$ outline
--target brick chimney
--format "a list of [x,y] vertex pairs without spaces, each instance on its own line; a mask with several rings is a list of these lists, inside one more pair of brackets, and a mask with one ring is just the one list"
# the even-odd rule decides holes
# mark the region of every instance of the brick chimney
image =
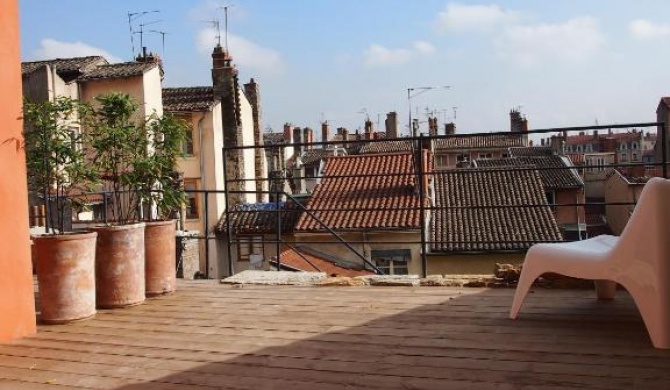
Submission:
[[455,123],[451,122],[445,124],[445,134],[448,135],[454,135],[456,132],[456,127]]
[[429,134],[432,138],[433,137],[438,135],[438,122],[436,117],[430,117],[428,118],[429,130]]
[[393,139],[398,138],[398,128],[397,113],[394,111],[388,113],[385,121],[386,139]]
[[[259,86],[255,81],[252,77],[248,83],[244,85],[245,94],[251,106],[252,112],[254,143],[257,146],[263,146],[263,136],[261,118],[262,115],[260,99],[260,90]],[[269,188],[268,183],[264,177],[266,171],[265,166],[265,160],[264,151],[261,147],[254,150],[254,168],[256,180],[257,201],[267,201],[267,192]]]
[[[232,58],[218,44],[212,52],[212,78],[214,99],[221,101],[221,121],[223,129],[223,144],[229,147],[243,146],[241,115],[241,109],[239,91],[238,71],[232,63]],[[229,190],[234,191],[246,191],[249,184],[245,180],[245,164],[254,164],[253,160],[245,163],[242,149],[227,151],[225,157],[227,170],[226,175],[229,180],[238,180],[229,184]],[[243,203],[246,199],[247,195],[241,192],[231,194],[230,199],[232,204]]]
[[371,120],[367,119],[365,122],[365,132],[364,137],[366,140],[370,140],[373,139],[373,123]]
[[528,133],[528,126],[527,119],[521,116],[520,111],[514,109],[510,111],[510,131],[518,133]]
[[337,134],[340,135],[340,139],[343,141],[347,141],[348,139],[349,131],[344,127],[339,127],[337,130]]
[[[330,131],[329,122],[325,121],[321,123],[321,133],[322,131],[321,137],[321,141],[326,143],[329,139],[329,135]],[[326,149],[327,145],[324,145],[323,144],[322,148]]]
[[[303,139],[302,138],[302,132],[300,128],[298,127],[294,127],[292,131],[293,131],[293,143],[296,144],[302,143]],[[301,155],[304,149],[304,146],[296,146],[295,149],[297,155]]]
[[598,138],[599,134],[597,130],[594,130],[593,133],[593,137],[596,141]]
[[304,150],[311,150],[313,147],[314,137],[313,133],[313,129],[309,128],[310,127],[305,127],[303,130],[303,141],[309,145],[304,146]]
[[292,130],[292,126],[289,122],[285,123],[283,129],[284,137],[284,141],[288,144],[292,144],[293,142]]

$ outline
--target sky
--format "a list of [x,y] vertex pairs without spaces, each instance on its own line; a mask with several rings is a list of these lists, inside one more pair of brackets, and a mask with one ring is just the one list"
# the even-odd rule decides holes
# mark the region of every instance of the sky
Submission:
[[[513,0],[500,1],[388,0],[225,0],[131,0],[100,1],[80,0],[20,0],[22,53],[23,61],[103,54],[110,62],[132,60],[132,35],[136,54],[141,43],[164,57],[165,87],[211,85],[211,52],[216,43],[217,32],[212,21],[219,20],[222,38],[225,42],[223,6],[228,6],[228,47],[244,84],[252,77],[260,84],[264,128],[280,132],[284,123],[319,129],[322,121],[327,120],[333,129],[342,126],[352,130],[361,129],[367,116],[383,130],[385,113],[397,110],[401,123],[407,124],[409,108],[423,123],[431,111],[441,123],[455,121],[459,133],[509,130],[509,110],[518,109],[528,118],[530,129],[655,121],[655,111],[660,97],[670,95],[670,25],[664,0],[573,0],[547,1]],[[128,13],[134,14],[129,27]]]

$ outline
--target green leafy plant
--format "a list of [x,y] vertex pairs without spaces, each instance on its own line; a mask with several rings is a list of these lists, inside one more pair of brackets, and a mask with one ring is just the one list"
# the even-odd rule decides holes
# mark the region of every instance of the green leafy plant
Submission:
[[[147,127],[152,140],[151,144],[152,148],[145,161],[144,171],[146,179],[141,189],[144,198],[150,200],[157,206],[157,218],[174,218],[177,211],[180,211],[186,199],[181,180],[181,175],[175,171],[178,158],[184,156],[182,145],[186,141],[189,128],[186,122],[173,115],[169,114],[159,117],[154,114],[149,119]],[[150,219],[155,216],[149,215]]]
[[[24,134],[28,180],[30,190],[42,196],[47,206],[47,224],[51,233],[64,233],[68,206],[72,206],[72,195],[87,190],[98,181],[97,175],[86,160],[86,137],[79,124],[89,116],[91,109],[87,104],[65,97],[59,97],[53,101],[37,102],[24,101],[23,116],[25,127]],[[55,206],[55,212],[50,208]]]
[[96,97],[99,106],[93,110],[93,114],[87,124],[88,130],[91,135],[91,144],[93,152],[93,163],[98,171],[105,190],[112,194],[109,211],[112,221],[122,225],[135,222],[141,219],[140,206],[142,199],[141,187],[145,185],[147,180],[149,137],[144,121],[136,118],[139,106],[129,95],[121,93],[112,93]]
[[[106,190],[112,194],[111,209],[111,219],[120,224],[132,223],[147,218],[172,218],[185,202],[185,195],[175,168],[179,157],[183,156],[182,145],[187,136],[188,126],[183,120],[168,114],[160,116],[155,113],[145,119],[137,119],[139,105],[127,94],[114,93],[96,97],[99,105],[89,123],[92,147],[95,152],[93,161],[99,171]],[[155,205],[159,214],[144,213],[140,211],[150,209]]]

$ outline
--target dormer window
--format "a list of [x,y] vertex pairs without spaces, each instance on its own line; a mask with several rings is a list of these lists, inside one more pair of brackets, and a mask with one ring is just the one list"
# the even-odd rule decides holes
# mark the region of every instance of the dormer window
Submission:
[[627,144],[624,142],[623,141],[620,145],[620,149],[622,150],[626,150],[627,148]]
[[631,148],[635,150],[638,149],[638,144],[637,142],[633,142]]

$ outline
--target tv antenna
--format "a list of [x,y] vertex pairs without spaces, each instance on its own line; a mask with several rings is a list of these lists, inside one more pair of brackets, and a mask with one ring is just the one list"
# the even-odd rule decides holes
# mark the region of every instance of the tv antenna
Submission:
[[220,21],[215,19],[216,20],[204,21],[204,22],[209,24],[216,29],[216,33],[215,38],[217,42],[217,46],[221,46],[221,38],[220,25]]
[[[232,4],[226,4],[228,5],[221,6],[216,9],[218,10],[223,9],[224,11],[224,40],[225,46],[224,48],[227,53],[229,51],[228,42],[228,9],[234,7],[234,5]],[[220,30],[219,32],[219,40],[218,42],[220,46]]]
[[453,119],[455,123],[457,117],[457,113],[458,107],[454,106],[452,107],[453,113]]
[[357,113],[366,115],[365,116],[367,122],[368,120],[369,122],[370,118],[368,112],[366,108],[362,108],[361,110],[357,112]]
[[165,57],[165,35],[169,35],[170,34],[164,31],[154,30],[149,30],[148,32],[159,34],[161,35],[162,43],[162,54],[163,60]]
[[140,28],[139,31],[134,32],[140,35],[140,46],[142,50],[144,48],[143,39],[144,31],[144,27],[150,25],[162,22],[162,20],[154,20],[156,21],[152,21],[145,23],[138,24]]
[[135,32],[132,26],[132,22],[148,14],[156,13],[160,13],[160,10],[154,10],[150,11],[129,12],[127,13],[128,19],[129,28],[131,44],[132,56],[135,57],[134,36]]

